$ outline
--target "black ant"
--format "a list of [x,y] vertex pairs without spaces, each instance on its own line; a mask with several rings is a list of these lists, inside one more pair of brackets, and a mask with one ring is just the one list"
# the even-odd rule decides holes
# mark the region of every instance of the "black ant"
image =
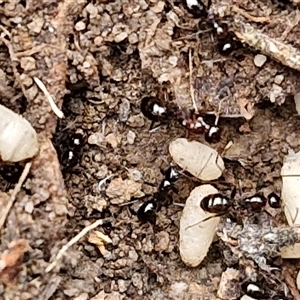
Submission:
[[200,204],[200,207],[205,211],[211,213],[218,214],[223,214],[227,213],[232,204],[230,199],[227,197],[219,193],[211,195],[209,195],[203,198]]
[[211,6],[211,0],[209,0],[207,5],[205,5],[202,1],[198,0],[185,0],[184,3],[184,5],[187,11],[195,17],[198,18],[207,17],[208,15],[208,10],[207,8]]
[[233,33],[230,32],[227,24],[218,22],[216,17],[211,13],[209,12],[212,2],[209,0],[208,1],[206,6],[201,0],[184,0],[184,6],[189,13],[193,15],[193,17],[198,18],[206,18],[209,24],[211,25],[217,39],[217,45],[219,52],[223,55],[229,55],[234,49],[238,47],[238,44]]
[[151,130],[155,122],[159,122],[163,123],[168,122],[171,118],[176,116],[181,125],[191,132],[197,134],[204,134],[205,140],[210,143],[215,143],[220,141],[222,132],[221,128],[215,124],[212,126],[207,123],[204,119],[204,113],[196,113],[193,109],[186,113],[182,111],[175,112],[171,109],[166,107],[161,100],[155,97],[144,97],[141,102],[141,111],[143,115],[152,121],[150,128]]
[[272,192],[272,193],[268,195],[268,203],[270,207],[277,209],[277,208],[281,208],[281,203],[282,205],[281,199],[276,193]]
[[150,128],[152,128],[155,122],[163,122],[168,121],[168,119],[170,112],[160,99],[156,97],[148,96],[150,97],[144,97],[141,101],[141,111],[145,117],[152,121]]
[[168,204],[170,197],[169,192],[173,191],[177,192],[177,190],[174,186],[174,183],[178,180],[179,176],[179,172],[174,166],[170,166],[165,173],[165,177],[162,181],[159,186],[158,192],[154,194],[152,199],[146,202],[140,206],[137,213],[138,219],[142,222],[146,222],[155,223],[157,210],[158,211],[164,204]]
[[69,170],[76,166],[80,160],[82,155],[82,151],[84,144],[84,137],[80,134],[62,130],[55,135],[54,140],[54,144],[55,144],[59,159],[62,166],[64,170]]
[[[233,200],[236,192],[236,188],[232,190],[230,198],[229,198],[219,193],[209,195],[203,198],[200,204],[200,206],[204,211],[210,213],[215,214],[206,218],[197,223],[190,226],[187,228],[197,225],[206,221],[212,218],[224,215],[228,213],[232,210],[236,210],[239,208],[234,205]],[[239,202],[239,207],[247,213],[250,211],[254,212],[258,212],[265,208],[267,201],[269,206],[273,208],[281,208],[281,200],[279,196],[272,192],[268,197],[268,201],[264,195],[260,194],[256,194],[250,197],[246,197]]]
[[241,286],[242,290],[246,293],[245,294],[256,299],[267,299],[268,297],[264,291],[256,284],[251,282],[244,282]]

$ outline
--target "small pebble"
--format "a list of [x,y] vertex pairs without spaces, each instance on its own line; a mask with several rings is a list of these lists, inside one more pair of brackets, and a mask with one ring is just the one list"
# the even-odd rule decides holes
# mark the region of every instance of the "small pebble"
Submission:
[[134,144],[136,137],[136,135],[133,131],[129,130],[129,132],[127,134],[127,141],[130,145]]
[[105,139],[103,134],[99,132],[98,132],[91,134],[88,138],[88,144],[102,146],[100,145],[105,145]]
[[255,66],[260,67],[262,67],[265,63],[267,59],[267,57],[266,56],[261,54],[257,54],[254,58],[254,62]]
[[86,29],[86,24],[84,22],[80,21],[76,23],[75,26],[76,31],[81,31]]
[[119,279],[117,282],[119,291],[122,293],[126,291],[127,289],[126,283],[125,280]]
[[283,82],[284,78],[284,76],[282,75],[277,75],[276,77],[275,75],[274,82],[274,83],[279,85]]

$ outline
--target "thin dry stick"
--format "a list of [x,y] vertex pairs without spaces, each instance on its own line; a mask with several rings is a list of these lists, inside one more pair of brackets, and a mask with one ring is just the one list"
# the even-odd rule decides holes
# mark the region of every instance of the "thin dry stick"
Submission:
[[247,19],[253,22],[260,23],[269,23],[271,22],[270,18],[266,17],[261,17],[253,16],[248,13],[245,11],[234,5],[231,8],[231,9],[233,12],[241,15]]
[[241,21],[237,20],[235,24],[239,27],[239,31],[235,30],[234,33],[238,39],[252,47],[256,50],[261,52],[271,58],[290,68],[300,71],[300,51],[294,47],[290,44],[284,43],[275,38],[270,37],[267,35],[258,31],[252,26],[248,24],[243,24]]
[[52,110],[56,115],[57,117],[62,118],[64,117],[64,115],[62,111],[58,108],[55,102],[50,94],[47,89],[43,82],[38,78],[37,77],[33,77],[34,80],[37,85],[44,94],[49,103]]
[[2,214],[1,216],[0,223],[0,229],[2,228],[4,224],[8,214],[14,203],[16,198],[17,193],[19,192],[28,174],[32,164],[32,162],[28,162],[25,166],[25,167],[19,179],[17,184],[14,189]]
[[189,74],[190,88],[190,92],[193,104],[194,109],[196,114],[198,114],[198,110],[195,100],[194,89],[192,79],[193,68],[192,63],[193,63],[192,60],[192,52],[190,48],[189,50]]
[[102,219],[96,221],[90,225],[86,227],[81,231],[66,244],[60,249],[56,256],[54,260],[45,270],[46,273],[50,272],[56,265],[58,261],[62,258],[66,251],[83,237],[91,230],[97,227],[98,226],[105,224],[104,223],[109,221],[109,219]]

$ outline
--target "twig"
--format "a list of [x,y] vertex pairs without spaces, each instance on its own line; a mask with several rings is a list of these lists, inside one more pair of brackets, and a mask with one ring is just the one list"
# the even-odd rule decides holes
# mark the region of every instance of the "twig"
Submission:
[[291,45],[283,43],[277,39],[269,37],[269,36],[258,31],[255,28],[248,24],[245,24],[238,20],[239,31],[234,32],[237,38],[250,46],[284,65],[296,70],[300,72],[300,51]]
[[29,163],[26,163],[25,167],[19,179],[17,184],[14,189],[10,197],[6,206],[1,215],[0,224],[0,229],[2,228],[4,224],[8,214],[14,203],[16,198],[17,193],[19,192],[28,174],[32,164],[32,162],[27,162]]
[[260,23],[270,23],[270,18],[266,17],[259,17],[253,16],[248,13],[245,11],[234,5],[231,8],[231,9],[233,12],[241,15],[247,19],[253,22]]
[[95,222],[90,225],[86,227],[82,230],[66,244],[60,249],[56,256],[54,260],[45,270],[46,273],[50,272],[56,265],[58,261],[62,258],[66,251],[83,237],[91,230],[111,220],[111,218],[106,218],[108,219],[103,219],[95,221]]
[[51,108],[55,114],[58,118],[63,118],[64,116],[63,112],[58,108],[52,97],[48,91],[46,87],[42,81],[38,78],[37,77],[33,77],[34,80],[37,85],[41,90],[43,92],[51,107]]
[[192,79],[193,71],[192,52],[190,48],[189,50],[189,74],[190,88],[190,92],[194,109],[196,114],[198,114],[198,109],[195,100],[194,88]]
[[35,46],[31,49],[23,51],[17,52],[15,54],[16,57],[18,58],[26,56],[31,56],[36,53],[39,53],[45,49],[45,48],[50,47],[54,49],[59,49],[58,47],[54,45],[50,45],[45,43],[42,43],[42,44]]
[[[280,40],[283,41],[288,37],[288,36],[291,31],[298,25],[300,21],[300,17],[299,10],[296,10],[295,12],[296,16],[295,17],[291,16],[290,18],[287,18],[288,22],[288,25],[282,34],[281,33]],[[292,15],[293,13],[289,14]]]

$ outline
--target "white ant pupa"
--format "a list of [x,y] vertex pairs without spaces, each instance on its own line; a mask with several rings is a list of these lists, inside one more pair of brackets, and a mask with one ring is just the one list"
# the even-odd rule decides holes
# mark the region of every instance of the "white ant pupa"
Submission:
[[[216,229],[220,221],[220,217],[215,217],[207,219],[208,215],[213,216],[215,214],[211,214],[202,209],[200,204],[203,198],[209,195],[218,194],[218,190],[211,185],[206,184],[196,187],[190,194],[186,202],[180,221],[180,229],[179,233],[180,237],[180,244],[179,249],[182,260],[188,265],[194,267],[199,265],[205,257],[216,233]],[[203,223],[202,221],[206,219]]]
[[188,172],[197,178],[204,181],[209,181],[218,179],[222,174],[224,170],[224,164],[223,160],[216,150],[206,145],[196,141],[189,141],[184,138],[178,138],[170,143],[169,147],[169,151],[172,158],[176,164],[180,166],[183,170]]
[[22,116],[15,113],[11,110],[0,104],[0,161],[7,162],[18,162],[32,157],[36,155],[38,151],[38,145],[37,136],[36,132],[29,122],[24,118]]

